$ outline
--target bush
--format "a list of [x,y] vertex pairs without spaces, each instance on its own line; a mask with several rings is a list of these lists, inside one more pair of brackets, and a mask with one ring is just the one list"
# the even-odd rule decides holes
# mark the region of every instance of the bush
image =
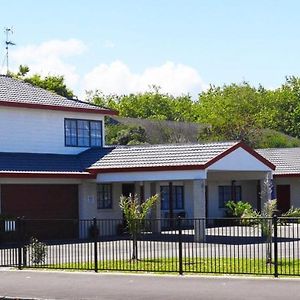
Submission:
[[229,217],[234,217],[238,218],[242,217],[242,216],[246,210],[249,211],[253,211],[252,206],[250,203],[241,201],[236,202],[232,201],[228,201],[225,206],[226,208],[226,215]]
[[41,242],[36,238],[32,237],[28,246],[27,247],[28,250],[30,254],[30,259],[31,261],[34,265],[44,263],[47,255],[47,245]]
[[282,214],[282,217],[292,218],[296,218],[300,217],[300,208],[297,208],[291,207],[286,213]]

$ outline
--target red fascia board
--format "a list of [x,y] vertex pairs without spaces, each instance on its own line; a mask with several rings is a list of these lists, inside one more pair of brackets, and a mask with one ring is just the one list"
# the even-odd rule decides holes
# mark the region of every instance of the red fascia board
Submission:
[[93,109],[94,108],[81,108],[61,106],[48,105],[29,103],[11,102],[9,101],[0,101],[0,106],[13,107],[17,107],[33,109],[42,109],[46,110],[63,111],[75,112],[92,113],[96,114],[98,113],[108,115],[118,115],[118,112],[113,110],[97,108]]
[[300,177],[300,173],[294,173],[290,174],[286,173],[288,174],[274,174],[273,177]]
[[270,168],[270,169],[275,170],[276,166],[262,156],[250,147],[243,143],[243,142],[239,142],[237,143],[228,149],[212,159],[208,162],[205,164],[205,168],[206,168],[213,164],[221,159],[234,151],[239,148],[241,148],[253,156],[261,162]]
[[95,178],[95,174],[83,173],[51,173],[25,172],[0,172],[0,178],[73,178],[80,179]]
[[110,173],[121,172],[119,173],[128,172],[151,171],[170,171],[175,170],[173,171],[182,170],[201,170],[205,169],[203,165],[180,165],[178,166],[164,166],[144,167],[135,167],[129,168],[131,167],[121,168],[93,168],[87,169],[91,174],[104,173]]

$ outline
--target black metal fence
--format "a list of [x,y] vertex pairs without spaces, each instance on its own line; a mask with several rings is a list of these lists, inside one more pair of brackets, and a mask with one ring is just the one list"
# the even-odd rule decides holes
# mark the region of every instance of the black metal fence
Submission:
[[276,216],[272,218],[230,219],[161,219],[140,221],[136,220],[129,226],[123,219],[63,220],[30,220],[26,219],[8,220],[0,220],[0,266],[27,268],[94,270],[131,271],[193,273],[246,274],[271,275],[277,277],[281,275],[300,276],[300,230],[300,218],[280,218]]

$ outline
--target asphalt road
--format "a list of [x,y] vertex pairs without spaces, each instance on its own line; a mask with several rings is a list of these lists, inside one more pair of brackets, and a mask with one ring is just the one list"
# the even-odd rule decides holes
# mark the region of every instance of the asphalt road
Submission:
[[142,275],[79,273],[75,272],[60,272],[0,270],[0,298],[5,297],[15,299],[82,299],[129,300],[141,299],[145,300],[152,299],[176,300],[195,299],[216,300],[220,299],[225,300],[240,300],[253,299],[257,300],[266,299],[300,299],[300,279],[245,278],[211,277],[166,275]]

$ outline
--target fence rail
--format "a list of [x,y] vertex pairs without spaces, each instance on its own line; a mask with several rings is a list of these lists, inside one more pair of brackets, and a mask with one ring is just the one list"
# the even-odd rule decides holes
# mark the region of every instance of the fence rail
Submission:
[[241,219],[235,218],[177,219],[135,220],[130,231],[127,223],[121,219],[63,220],[38,220],[20,219],[0,220],[0,266],[24,268],[39,268],[62,269],[93,270],[97,272],[103,270],[161,272],[196,273],[244,274],[272,275],[276,277],[283,275],[300,276],[300,259],[299,255],[300,245],[300,218],[284,218],[276,217],[270,218],[257,218]]

